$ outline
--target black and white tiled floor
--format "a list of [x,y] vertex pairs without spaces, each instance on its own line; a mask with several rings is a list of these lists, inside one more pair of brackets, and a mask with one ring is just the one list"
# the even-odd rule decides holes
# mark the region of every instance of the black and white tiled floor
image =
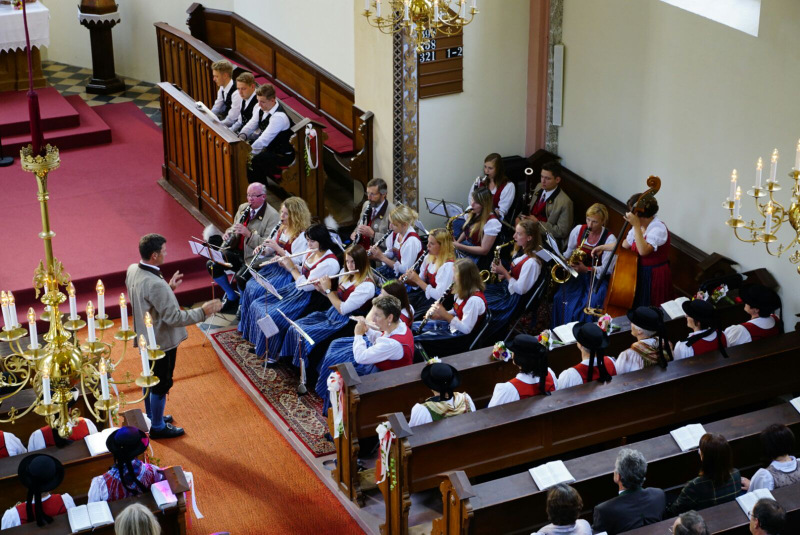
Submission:
[[43,72],[50,86],[55,87],[63,96],[78,95],[89,105],[93,106],[111,103],[133,102],[150,118],[160,127],[162,122],[159,97],[160,93],[158,87],[153,83],[122,77],[126,87],[124,91],[107,95],[98,95],[86,93],[85,87],[91,77],[92,71],[91,69],[68,65],[52,61],[44,60],[42,64]]

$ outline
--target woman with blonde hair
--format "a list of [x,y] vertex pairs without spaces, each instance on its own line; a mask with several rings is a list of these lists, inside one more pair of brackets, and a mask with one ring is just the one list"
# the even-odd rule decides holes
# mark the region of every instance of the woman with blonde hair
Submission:
[[471,212],[464,216],[465,220],[462,231],[453,247],[462,252],[474,262],[478,263],[479,268],[488,268],[492,259],[489,255],[502,228],[502,224],[493,211],[492,196],[487,188],[479,188],[472,193]]
[[114,530],[116,535],[160,535],[161,531],[161,527],[157,520],[150,510],[142,504],[134,503],[125,508],[122,512],[117,515],[114,524]]
[[[597,265],[592,265],[592,250],[597,246],[616,244],[616,238],[606,227],[609,216],[608,210],[604,204],[596,203],[587,208],[584,224],[575,226],[571,232],[563,256],[568,259],[578,247],[587,255],[588,265],[580,262],[571,264],[578,273],[578,277],[571,277],[564,283],[560,285],[554,296],[552,311],[552,326],[554,327],[575,321],[584,322],[592,322],[596,319],[583,311],[585,307],[601,308],[603,306],[614,261],[609,250],[603,253]],[[599,278],[607,261],[612,263],[603,280]],[[591,286],[594,277],[594,288]]]
[[445,228],[438,228],[429,231],[427,246],[428,253],[422,263],[419,274],[411,270],[406,271],[406,283],[417,287],[419,291],[414,291],[409,294],[409,300],[415,309],[423,313],[430,308],[434,301],[438,300],[450,286],[453,281],[453,268],[455,260],[454,244],[452,236]]
[[408,271],[422,254],[422,242],[414,229],[414,225],[418,218],[418,213],[406,205],[399,205],[392,210],[389,216],[390,227],[392,231],[385,242],[386,251],[381,251],[378,247],[373,245],[369,250],[369,254],[373,260],[381,261],[384,265],[378,268],[379,273],[388,280],[396,277]]

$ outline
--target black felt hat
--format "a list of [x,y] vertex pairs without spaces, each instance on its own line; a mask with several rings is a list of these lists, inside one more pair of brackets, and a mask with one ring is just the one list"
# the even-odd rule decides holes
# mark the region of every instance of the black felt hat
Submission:
[[663,314],[660,308],[654,307],[641,306],[629,311],[627,314],[628,319],[639,328],[650,331],[659,331],[663,325]]
[[109,451],[117,461],[123,463],[131,461],[146,451],[149,444],[149,438],[147,434],[137,428],[130,426],[126,426],[118,429],[109,435],[106,444]]
[[515,352],[515,357],[519,354],[530,354],[534,356],[540,354],[547,352],[547,348],[539,342],[537,337],[525,334],[520,334],[506,344],[506,347]]
[[781,307],[781,302],[777,293],[771,289],[759,284],[742,287],[740,293],[740,297],[744,303],[759,310],[759,312],[767,314],[773,312]]
[[609,344],[608,334],[595,323],[579,322],[573,326],[572,332],[576,340],[585,348],[591,350],[599,350],[607,348]]
[[692,299],[694,300],[684,301],[681,306],[686,316],[700,322],[704,325],[712,323],[716,318],[715,306],[711,303],[702,299]]
[[39,493],[52,491],[60,485],[64,478],[65,471],[61,462],[57,459],[49,455],[43,454],[32,454],[23,458],[18,467],[18,477],[21,484],[35,493]]
[[460,384],[460,374],[452,365],[439,362],[427,365],[422,369],[421,376],[422,382],[432,390],[439,392],[453,392]]

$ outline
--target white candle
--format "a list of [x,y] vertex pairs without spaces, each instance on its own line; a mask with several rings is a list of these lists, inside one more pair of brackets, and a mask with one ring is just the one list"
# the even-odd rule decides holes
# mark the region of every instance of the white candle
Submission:
[[410,20],[409,13],[409,4],[410,0],[405,0],[404,5],[404,21],[408,21]]
[[94,309],[91,301],[89,301],[86,308],[88,327],[88,342],[90,343],[95,342],[96,338],[95,333],[95,322]]
[[365,0],[364,4],[364,8],[365,12],[369,12],[370,10],[370,0]]
[[[433,22],[435,23],[439,21],[439,0],[434,0],[434,20]],[[433,25],[430,26],[433,28]]]
[[104,291],[105,291],[104,286],[101,280],[98,280],[96,287],[97,296],[98,302],[98,316],[103,319],[106,315],[105,314]]
[[769,181],[774,182],[776,179],[777,166],[778,156],[778,150],[774,149],[771,157],[771,161],[770,176]]
[[156,341],[152,321],[152,317],[148,311],[145,315],[144,319],[148,337],[149,347],[155,349],[156,347]]
[[15,327],[19,325],[17,315],[15,301],[13,294],[9,291],[7,295],[9,304],[9,318],[11,323],[11,327]]
[[377,18],[381,18],[381,0],[377,0],[376,5],[376,16]]
[[800,170],[800,140],[798,140],[798,144],[796,149],[795,170]]
[[99,371],[101,384],[101,394],[102,400],[106,401],[110,399],[107,371],[105,363],[105,359],[101,359]]
[[473,10],[477,9],[477,0],[472,0],[472,8]]
[[49,374],[44,374],[42,378],[42,389],[43,403],[46,405],[51,405],[50,379]]
[[8,298],[4,290],[0,294],[0,304],[2,305],[3,327],[5,331],[11,328],[9,316]]
[[733,217],[735,219],[739,219],[740,212],[741,194],[741,187],[737,187],[737,189],[735,197],[734,212]]
[[70,312],[70,320],[74,320],[78,319],[77,310],[75,291],[74,285],[70,282],[68,289],[69,302]]
[[28,313],[29,328],[30,342],[31,347],[35,349],[39,347],[38,340],[38,336],[36,322],[36,315],[34,309],[30,306]]
[[755,189],[761,189],[762,183],[762,175],[763,161],[760,156],[757,162],[756,173],[756,178]]
[[127,305],[124,293],[121,293],[119,301],[120,305],[121,321],[121,330],[125,331],[129,330],[128,321]]
[[736,169],[734,169],[731,175],[730,186],[729,200],[734,200],[736,191],[737,183],[737,173]]
[[766,219],[765,224],[765,234],[771,234],[772,228],[772,216],[774,209],[772,201],[770,201],[766,208],[765,215]]
[[462,19],[466,19],[466,0],[460,0],[460,5],[459,14]]
[[150,367],[146,345],[145,339],[143,335],[140,335],[139,342],[139,347],[142,364],[142,376],[150,376]]

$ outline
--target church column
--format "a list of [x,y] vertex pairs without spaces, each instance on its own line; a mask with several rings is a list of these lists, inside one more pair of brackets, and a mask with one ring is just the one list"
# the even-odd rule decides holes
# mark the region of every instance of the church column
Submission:
[[419,127],[418,68],[416,44],[412,27],[394,33],[393,40],[393,163],[392,169],[393,179],[393,200],[395,204],[402,203],[418,211],[418,183]]

